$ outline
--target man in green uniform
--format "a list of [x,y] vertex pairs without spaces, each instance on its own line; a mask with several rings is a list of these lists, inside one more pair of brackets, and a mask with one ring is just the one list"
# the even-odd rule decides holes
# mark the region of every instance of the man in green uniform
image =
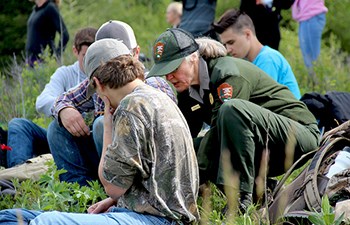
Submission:
[[[223,181],[222,164],[220,159],[226,151],[230,153],[231,166],[239,175],[240,206],[243,211],[251,202],[255,179],[258,174],[263,150],[267,146],[269,153],[269,167],[268,176],[276,176],[285,172],[286,145],[289,143],[293,144],[294,155],[291,160],[295,161],[303,154],[316,148],[319,141],[319,131],[314,117],[304,104],[296,99],[287,87],[279,84],[263,71],[251,63],[244,60],[226,56],[226,51],[223,45],[213,40],[207,39],[194,39],[190,34],[180,29],[169,29],[158,37],[153,47],[155,64],[150,71],[149,76],[166,76],[180,94],[179,105],[187,120],[193,122],[197,120],[204,120],[210,114],[211,127],[200,143],[197,154],[202,182],[204,177],[222,185],[232,185],[227,181]],[[203,116],[193,116],[198,111],[202,111]]]

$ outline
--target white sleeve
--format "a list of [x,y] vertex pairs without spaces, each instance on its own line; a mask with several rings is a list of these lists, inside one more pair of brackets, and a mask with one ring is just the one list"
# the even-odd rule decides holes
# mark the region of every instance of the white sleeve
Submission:
[[55,102],[58,96],[65,92],[65,88],[68,77],[66,77],[70,75],[69,71],[67,71],[67,67],[63,66],[59,68],[55,71],[55,73],[50,77],[50,82],[46,84],[44,89],[41,94],[37,97],[36,102],[36,110],[40,113],[42,113],[49,117],[52,115],[51,110],[51,108]]

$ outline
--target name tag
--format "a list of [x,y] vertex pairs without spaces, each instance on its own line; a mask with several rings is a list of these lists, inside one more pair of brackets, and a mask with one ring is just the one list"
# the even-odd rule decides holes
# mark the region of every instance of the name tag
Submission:
[[199,110],[197,109],[201,108],[199,104],[192,106],[191,109],[192,111]]

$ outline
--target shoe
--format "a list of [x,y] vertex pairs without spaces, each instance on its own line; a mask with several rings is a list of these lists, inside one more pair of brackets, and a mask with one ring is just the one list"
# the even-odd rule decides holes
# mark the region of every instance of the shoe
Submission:
[[240,193],[239,204],[239,210],[241,213],[242,214],[246,213],[248,208],[252,203],[252,193],[242,192]]

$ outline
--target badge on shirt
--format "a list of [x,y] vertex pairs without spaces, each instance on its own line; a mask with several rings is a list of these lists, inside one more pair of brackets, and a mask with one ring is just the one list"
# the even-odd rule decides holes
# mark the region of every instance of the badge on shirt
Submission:
[[223,102],[227,101],[231,99],[233,94],[233,88],[230,84],[226,83],[222,83],[217,89],[218,95],[221,101]]
[[211,105],[213,105],[214,101],[213,95],[210,93],[209,96],[209,100]]
[[201,107],[199,106],[201,105],[197,104],[191,107],[192,112],[193,111],[197,110]]

